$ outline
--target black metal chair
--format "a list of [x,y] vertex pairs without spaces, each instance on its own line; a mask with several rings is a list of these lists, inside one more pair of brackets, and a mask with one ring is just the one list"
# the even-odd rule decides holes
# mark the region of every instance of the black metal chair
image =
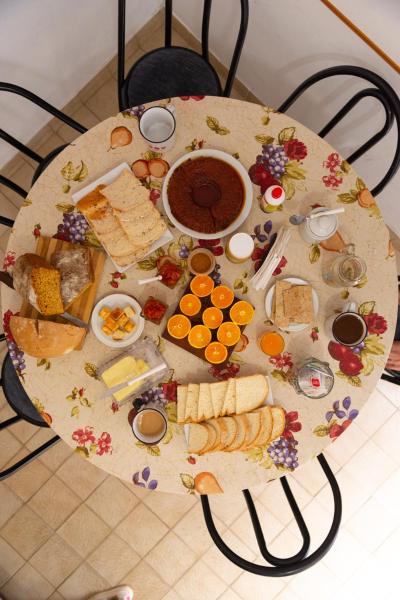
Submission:
[[[0,385],[3,389],[4,395],[8,403],[16,414],[5,421],[0,423],[0,431],[7,428],[20,421],[24,420],[39,427],[50,427],[35,408],[20,382],[14,367],[9,353],[7,353],[2,366],[1,373]],[[50,448],[60,440],[59,436],[55,436],[49,440],[20,460],[0,472],[0,481],[10,476],[36,458]],[[0,341],[5,341],[5,334],[0,334]]]
[[146,54],[133,65],[125,78],[125,18],[126,0],[119,0],[118,7],[118,93],[120,110],[143,104],[147,102],[177,96],[209,95],[222,96],[230,96],[233,83],[246,35],[249,15],[249,5],[248,0],[240,0],[241,10],[241,19],[238,37],[236,42],[230,67],[224,90],[216,72],[209,62],[208,46],[210,17],[212,0],[204,0],[202,24],[202,55],[188,49],[171,45],[172,15],[172,0],[165,0],[165,47],[156,49]]
[[328,552],[334,541],[340,526],[342,511],[342,504],[339,486],[324,456],[320,454],[317,458],[328,480],[332,491],[334,502],[334,512],[331,526],[325,539],[319,547],[311,554],[307,556],[310,546],[311,540],[309,531],[286,478],[282,477],[280,481],[300,531],[303,542],[298,552],[294,556],[282,558],[277,557],[269,552],[253,500],[250,491],[246,489],[243,492],[250,515],[256,539],[261,555],[271,566],[255,564],[245,559],[232,551],[219,534],[214,523],[209,500],[207,495],[202,495],[201,499],[203,511],[207,528],[215,544],[227,559],[243,570],[254,574],[269,577],[284,577],[299,573],[313,566]]
[[380,141],[390,130],[395,119],[397,126],[397,144],[394,157],[387,172],[380,182],[371,190],[372,195],[377,196],[395,175],[400,166],[400,99],[394,90],[385,80],[375,73],[362,67],[346,65],[327,68],[318,72],[308,78],[294,90],[278,109],[281,112],[286,112],[300,96],[312,86],[317,83],[328,78],[343,75],[350,76],[362,79],[376,87],[369,87],[356,93],[337,113],[319,133],[319,137],[325,137],[363,98],[370,97],[376,98],[381,104],[385,112],[385,124],[378,132],[363,144],[346,159],[350,164],[354,162]]
[[[47,112],[65,123],[80,133],[84,133],[88,130],[76,121],[63,113],[47,102],[28,90],[20,86],[5,82],[0,82],[0,92],[9,92],[21,96],[25,98]],[[35,171],[32,180],[32,185],[52,161],[68,144],[63,145],[54,149],[44,157],[41,156],[11,135],[2,129],[0,129],[0,139],[2,139],[39,164]],[[24,198],[27,196],[27,191],[20,187],[16,183],[0,174],[0,183],[12,190]],[[0,223],[5,225],[12,226],[14,221],[1,217]]]

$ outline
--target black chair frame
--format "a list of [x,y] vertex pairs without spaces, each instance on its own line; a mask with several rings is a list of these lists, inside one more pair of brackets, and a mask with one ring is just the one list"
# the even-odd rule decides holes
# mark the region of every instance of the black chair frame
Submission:
[[[125,86],[125,34],[126,12],[126,0],[118,0],[118,97],[120,110],[130,108]],[[249,15],[249,5],[248,0],[240,0],[241,10],[241,18],[237,40],[235,45],[229,70],[224,89],[223,91],[221,87],[221,95],[229,97],[231,92],[245,39],[248,25]],[[209,29],[212,4],[212,0],[203,0],[203,7],[202,30],[202,57],[209,64]],[[172,48],[172,16],[173,0],[165,0],[165,47]]]
[[378,195],[395,175],[400,166],[400,99],[394,90],[385,80],[375,73],[365,68],[349,65],[344,65],[327,68],[316,73],[308,78],[294,90],[278,109],[281,112],[286,112],[299,97],[313,85],[327,78],[340,75],[348,75],[366,80],[376,87],[365,89],[355,94],[337,113],[319,133],[320,137],[325,137],[363,98],[370,97],[376,98],[381,104],[385,112],[385,123],[381,130],[379,131],[363,144],[346,159],[351,164],[363,155],[387,134],[396,119],[397,129],[397,142],[395,154],[387,172],[381,180],[371,191],[374,196]]
[[324,456],[320,454],[317,458],[328,480],[332,491],[334,502],[334,512],[331,526],[327,535],[321,545],[311,554],[307,556],[310,546],[310,535],[306,525],[286,477],[281,477],[280,481],[300,531],[303,542],[301,548],[295,555],[285,558],[276,557],[269,552],[253,500],[249,490],[243,490],[244,497],[249,511],[259,549],[264,559],[273,566],[268,566],[252,563],[232,551],[223,540],[217,530],[213,519],[209,500],[207,495],[202,495],[201,499],[203,511],[207,528],[215,544],[225,557],[241,569],[256,575],[271,577],[284,577],[299,573],[315,565],[330,549],[337,535],[341,521],[342,509],[342,503],[340,491],[337,481]]

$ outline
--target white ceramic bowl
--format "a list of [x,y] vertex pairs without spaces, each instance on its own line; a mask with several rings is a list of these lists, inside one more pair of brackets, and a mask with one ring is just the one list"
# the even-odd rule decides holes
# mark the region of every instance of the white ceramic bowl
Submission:
[[[141,315],[142,306],[133,298],[126,294],[115,293],[106,296],[99,301],[95,306],[92,312],[91,319],[91,326],[94,334],[100,342],[111,348],[121,348],[126,347],[134,343],[142,334],[144,327],[144,319]],[[131,306],[135,312],[133,320],[135,324],[133,331],[122,340],[118,341],[113,339],[105,334],[101,328],[105,321],[99,315],[100,310],[106,305],[111,309],[118,307],[122,309],[127,305]]]
[[[162,191],[162,198],[165,211],[170,221],[182,232],[196,239],[211,239],[222,238],[232,233],[238,229],[247,218],[252,207],[253,197],[253,187],[247,171],[240,162],[231,155],[223,151],[212,149],[203,149],[188,153],[179,158],[170,168],[164,180]],[[199,232],[184,226],[175,218],[171,211],[168,199],[168,193],[167,193],[169,181],[176,168],[183,163],[190,159],[195,159],[201,157],[212,157],[226,162],[236,170],[242,179],[244,188],[244,203],[241,211],[238,217],[225,229],[214,233],[205,233]]]
[[[267,317],[272,320],[272,305],[275,287],[274,283],[269,289],[266,295],[265,302],[265,306]],[[301,324],[291,324],[286,328],[282,328],[282,331],[292,332],[296,332],[301,331],[305,329],[311,325],[303,323]],[[317,316],[319,308],[319,302],[318,297],[316,292],[312,287],[312,297],[314,316],[315,318]],[[308,285],[308,282],[300,278],[290,277],[282,280],[295,285]]]

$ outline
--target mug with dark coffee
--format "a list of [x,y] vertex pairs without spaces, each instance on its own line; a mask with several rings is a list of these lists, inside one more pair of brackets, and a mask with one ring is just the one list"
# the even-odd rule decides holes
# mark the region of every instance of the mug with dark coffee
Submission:
[[334,341],[346,346],[356,346],[363,341],[367,334],[367,326],[363,317],[356,312],[356,302],[348,302],[345,306],[342,312],[339,313],[328,318],[325,325],[326,334]]

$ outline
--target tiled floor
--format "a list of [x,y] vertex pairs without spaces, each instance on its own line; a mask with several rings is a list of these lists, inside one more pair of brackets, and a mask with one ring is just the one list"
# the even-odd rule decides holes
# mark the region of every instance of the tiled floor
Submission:
[[[331,446],[326,455],[337,476],[344,497],[343,523],[334,547],[319,564],[307,572],[285,580],[250,576],[228,562],[214,546],[205,528],[199,501],[192,496],[179,496],[143,491],[105,474],[80,458],[61,442],[29,466],[0,485],[0,593],[7,600],[84,600],[91,593],[108,588],[120,582],[131,584],[138,600],[273,600],[322,600],[335,597],[343,599],[398,599],[397,558],[400,542],[400,390],[383,381],[351,429]],[[299,534],[282,494],[278,481],[254,490],[270,550],[283,556],[298,549]],[[312,533],[313,547],[327,533],[331,511],[330,492],[317,464],[310,463],[289,479]],[[242,556],[252,561],[261,561],[242,496],[225,495],[211,500],[218,527],[227,543]],[[115,68],[110,67],[74,104],[72,116],[88,127],[117,111]],[[37,446],[53,434],[50,430],[38,430],[23,422],[0,434],[0,468]],[[71,132],[64,126],[49,128],[39,153],[72,140]],[[1,213],[14,218],[20,205],[19,197],[8,191],[0,194]],[[34,165],[22,158],[14,173],[15,181],[29,189]],[[157,31],[139,46],[130,45],[131,59],[160,43],[161,31]],[[0,421],[13,414],[0,395]],[[0,232],[0,253],[6,248],[7,233],[4,227]]]

